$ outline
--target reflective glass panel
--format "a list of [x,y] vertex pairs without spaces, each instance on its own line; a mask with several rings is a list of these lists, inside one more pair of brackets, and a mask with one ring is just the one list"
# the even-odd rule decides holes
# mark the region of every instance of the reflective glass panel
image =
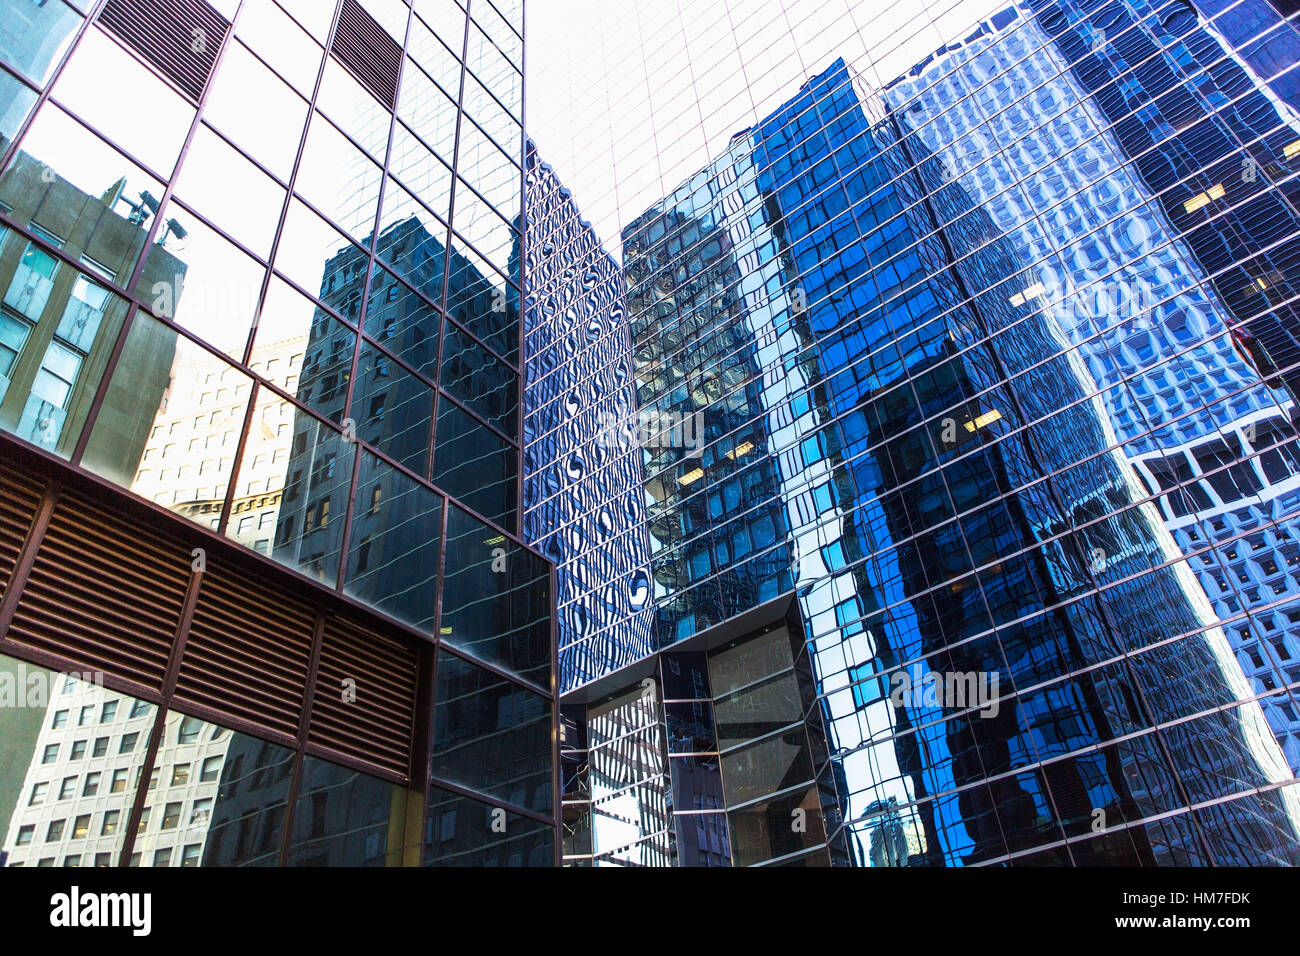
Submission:
[[394,820],[401,823],[404,806],[404,788],[311,756],[304,756],[298,795],[289,836],[287,864],[291,866],[374,866],[401,865],[401,845],[390,846],[390,833]]
[[551,733],[552,718],[550,702],[540,695],[442,650],[437,661],[437,687],[430,768],[432,775],[534,811],[547,812],[552,806]]
[[353,514],[345,592],[416,628],[431,632],[434,626],[443,499],[433,491],[369,453],[363,452]]
[[[57,672],[6,656],[0,656],[0,696],[5,716],[4,746],[0,747],[0,852],[6,866],[34,866],[47,857],[62,862],[71,851],[91,860],[105,853],[114,866],[119,860],[136,789],[156,715],[155,705],[104,688],[102,674]],[[82,724],[79,716],[85,711],[97,720],[107,711],[115,716],[109,723]],[[91,738],[105,742],[92,748],[87,746]]]
[[544,687],[548,682],[551,651],[551,630],[549,564],[467,513],[453,506],[448,515],[446,560],[440,636],[443,641],[467,653],[511,671]]
[[436,446],[432,482],[482,515],[513,531],[516,527],[519,454],[516,449],[444,397],[439,399]]

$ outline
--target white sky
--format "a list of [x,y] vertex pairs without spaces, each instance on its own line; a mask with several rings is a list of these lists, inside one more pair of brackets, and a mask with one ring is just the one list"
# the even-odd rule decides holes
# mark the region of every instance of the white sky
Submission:
[[750,126],[796,94],[804,80],[823,71],[839,55],[873,86],[883,86],[938,48],[968,34],[974,23],[1012,4],[1012,0],[535,0],[527,5],[527,129],[544,161],[553,167],[612,254],[621,258],[620,229],[723,151],[733,134]]

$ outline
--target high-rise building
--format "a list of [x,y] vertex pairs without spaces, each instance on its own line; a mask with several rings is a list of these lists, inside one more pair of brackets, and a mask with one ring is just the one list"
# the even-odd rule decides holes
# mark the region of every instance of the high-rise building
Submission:
[[225,0],[32,2],[0,1],[0,512],[0,861],[12,865],[554,865],[558,859],[558,727],[551,564],[520,539],[523,25],[521,0]]
[[[1300,650],[1295,637],[1297,541],[1275,518],[1300,508],[1296,445],[1285,422],[1295,412],[1283,372],[1272,390],[1240,348],[1241,335],[1262,317],[1241,309],[1243,299],[1224,294],[1234,280],[1209,264],[1169,216],[1184,210],[1143,178],[1129,160],[1146,158],[1151,150],[1127,152],[1127,127],[1109,125],[1036,18],[1013,8],[984,23],[962,42],[948,46],[884,93],[912,131],[997,218],[998,227],[1023,250],[1058,324],[1077,348],[1103,397],[1109,419],[1144,486],[1213,602],[1242,666],[1260,694],[1294,682],[1300,674]],[[1216,160],[1248,175],[1225,180],[1232,191],[1225,229],[1273,259],[1287,256],[1300,221],[1285,213],[1287,202],[1260,189],[1267,174],[1251,152]],[[1277,146],[1300,135],[1300,122],[1243,79],[1242,68],[1219,46],[1221,60],[1213,81],[1251,91],[1212,121],[1225,128],[1246,116]],[[1294,773],[1300,766],[1296,701],[1283,695],[1266,697],[1265,708]],[[1137,32],[1162,31],[1171,64],[1185,61],[1178,51],[1198,35],[1187,20],[1162,15]],[[982,87],[1009,106],[987,113],[964,90]],[[1240,216],[1242,193],[1272,206],[1266,215]],[[1110,37],[1124,49],[1127,33]],[[1028,201],[998,201],[1010,193]]]
[[[1227,305],[1189,225],[1163,210],[1091,88],[1073,74],[1090,50],[1069,52],[1035,10],[1009,8],[892,81],[873,86],[840,59],[808,78],[796,96],[733,137],[724,153],[622,229],[624,297],[552,176],[530,174],[528,222],[555,245],[530,245],[529,276],[557,280],[529,303],[525,527],[540,521],[557,564],[559,647],[576,661],[563,675],[565,861],[601,865],[1294,864],[1300,857],[1300,789],[1264,714],[1288,707],[1296,678],[1276,665],[1252,688],[1232,650],[1250,653],[1231,631],[1285,606],[1284,591],[1231,606],[1220,599],[1206,563],[1250,576],[1255,565],[1219,563],[1215,552],[1273,549],[1258,561],[1291,562],[1290,458],[1296,438],[1281,361],[1266,369],[1230,332],[1246,319]],[[611,414],[636,417],[644,503],[599,537],[581,535],[582,514],[626,495],[628,472],[585,421]],[[702,441],[647,442],[643,422],[702,420]],[[1232,263],[1296,239],[1288,226],[1239,241]],[[653,624],[631,603],[648,538]],[[1128,62],[1116,86],[1168,82]],[[1232,109],[1223,96],[1206,98],[1179,123]],[[630,361],[637,402],[630,410],[608,382],[623,384]],[[1169,499],[1200,490],[1207,504],[1171,513]],[[1266,80],[1235,64],[1231,82],[1269,90]],[[1097,308],[1098,295],[1118,274],[1124,295]],[[1249,513],[1230,533],[1214,522],[1233,509]],[[1160,480],[1179,455],[1188,474]]]

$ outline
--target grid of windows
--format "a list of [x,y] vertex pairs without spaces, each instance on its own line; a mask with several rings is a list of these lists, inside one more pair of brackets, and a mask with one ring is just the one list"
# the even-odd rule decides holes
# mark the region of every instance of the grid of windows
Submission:
[[[807,715],[811,762],[757,818],[728,813],[732,857],[739,861],[777,809],[818,808],[833,858],[865,865],[1291,863],[1300,851],[1300,789],[1293,784],[1295,674],[1286,613],[1299,595],[1289,569],[1296,539],[1294,370],[1300,366],[1289,276],[1300,237],[1294,170],[1300,125],[1292,102],[1300,45],[1295,26],[1254,3],[1248,31],[1230,4],[1112,0],[1046,0],[1009,6],[978,22],[947,23],[938,43],[883,75],[832,55],[813,66],[798,93],[733,136],[712,163],[638,215],[619,218],[627,298],[605,306],[585,286],[557,279],[554,297],[583,303],[569,313],[542,305],[526,317],[528,341],[540,344],[527,396],[530,521],[561,542],[560,643],[566,689],[583,689],[648,654],[634,614],[584,573],[611,546],[648,557],[654,617],[650,651],[713,633],[739,615],[788,599],[804,632],[793,659],[813,677],[817,704]],[[628,511],[597,541],[578,537],[585,502],[617,503],[628,478],[594,433],[569,424],[599,414],[697,423],[701,441],[641,442],[644,515]],[[621,858],[681,862],[655,830],[621,831],[566,779],[566,853],[577,860],[618,842]],[[753,773],[799,761],[774,722],[766,759],[745,759],[747,741],[716,742],[729,809],[733,786],[760,808],[773,791]],[[538,271],[545,275],[548,236],[570,257],[552,183],[540,177],[528,197]],[[636,382],[636,409],[621,409],[595,382],[628,369]],[[823,11],[818,50],[838,43],[835,13]],[[795,3],[783,22],[745,28],[800,31],[804,9]],[[627,734],[662,719],[651,709],[628,716]],[[590,734],[603,704],[569,712]],[[898,35],[924,35],[925,16]]]
[[[519,537],[523,151],[523,4],[506,0],[251,0],[179,1],[149,11],[164,35],[189,37],[196,22],[204,43],[155,44],[130,3],[0,2],[0,430],[121,488],[249,551],[241,567],[284,566],[302,583],[383,615],[418,643],[453,645],[552,718],[549,565]],[[150,732],[92,733],[114,716],[60,708],[52,717],[65,737],[36,753],[52,769],[84,763],[92,770],[45,775],[23,795],[37,808],[59,798],[112,802],[117,818],[101,808],[84,821],[89,836],[120,840],[148,821],[170,832],[221,809],[163,797],[171,789],[219,788],[222,764],[204,755],[156,766],[142,822],[127,822]],[[552,801],[499,788],[495,775],[468,786],[442,779],[440,788],[554,829]],[[315,824],[302,833],[260,834],[251,853],[284,843],[286,862],[311,862],[333,853]],[[138,838],[133,858],[162,865],[197,865],[211,851],[210,840],[148,847]],[[318,811],[346,819],[350,798],[387,804],[371,785],[340,779]],[[438,613],[443,566],[484,583],[483,594]],[[385,850],[369,835],[361,852],[366,862],[403,859],[403,848]],[[529,757],[549,768],[552,743],[533,734]],[[554,841],[540,833],[527,862],[551,861]],[[422,655],[420,685],[432,683],[436,650]],[[410,739],[438,736],[398,727]],[[215,610],[200,597],[196,617]]]

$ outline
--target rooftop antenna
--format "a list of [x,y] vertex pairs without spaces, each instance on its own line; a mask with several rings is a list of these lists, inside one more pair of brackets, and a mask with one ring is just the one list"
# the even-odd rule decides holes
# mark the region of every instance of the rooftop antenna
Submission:
[[133,203],[128,199],[123,199],[133,211],[128,219],[131,224],[140,225],[152,215],[156,214],[159,208],[159,202],[146,190],[139,193],[140,203]]
[[165,243],[169,235],[174,235],[178,241],[183,241],[187,238],[188,232],[174,217],[166,220],[162,233],[157,242],[158,246],[165,247]]

